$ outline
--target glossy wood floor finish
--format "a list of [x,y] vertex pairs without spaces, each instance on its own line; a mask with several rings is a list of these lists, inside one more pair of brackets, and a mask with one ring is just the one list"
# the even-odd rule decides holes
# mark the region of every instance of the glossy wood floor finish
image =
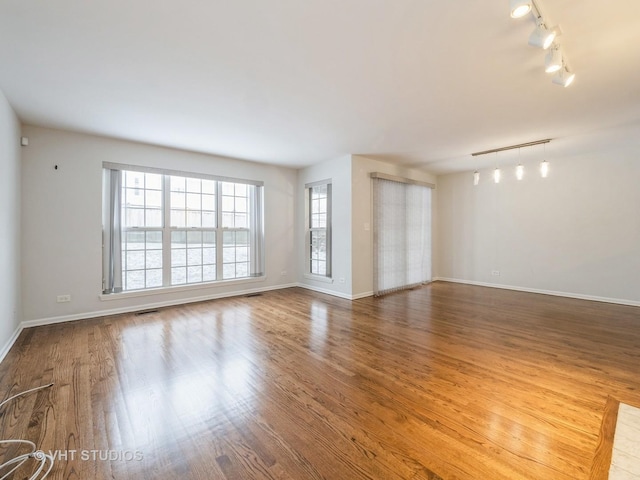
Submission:
[[[57,461],[52,479],[393,479],[588,480],[608,396],[630,404],[640,404],[640,312],[638,308],[455,284],[436,282],[421,289],[352,302],[299,289],[280,290],[253,297],[237,297],[166,309],[146,315],[125,315],[26,329],[0,367],[1,397],[50,381],[56,386],[16,401],[0,412],[0,438],[29,438],[45,450],[77,450],[76,460]],[[105,461],[79,458],[81,450],[139,451],[143,459]]]

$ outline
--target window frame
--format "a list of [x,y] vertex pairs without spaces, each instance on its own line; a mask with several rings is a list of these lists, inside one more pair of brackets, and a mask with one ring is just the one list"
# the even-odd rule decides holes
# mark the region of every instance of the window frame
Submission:
[[[122,288],[107,292],[103,286],[103,294],[142,294],[154,290],[168,290],[199,287],[209,284],[264,278],[264,230],[263,225],[264,203],[264,182],[194,173],[103,162],[104,171],[117,171],[124,180],[125,172],[161,174],[161,213],[162,223],[161,227],[133,226],[125,226],[126,219],[123,215],[127,207],[124,197],[119,202],[123,217],[120,226],[121,237],[120,244],[120,265],[122,280]],[[148,267],[144,264],[145,287],[140,288],[127,289],[125,256],[128,249],[126,242],[128,232],[139,232],[146,237],[146,231],[161,232],[162,285],[147,287],[146,278]],[[189,179],[205,180],[214,182],[213,194],[215,207],[214,226],[203,226],[202,219],[199,227],[189,226],[187,217],[189,209],[185,202],[185,225],[172,225],[172,211],[180,211],[181,207],[174,208],[171,202],[171,194],[179,191],[171,188],[172,177],[184,177],[187,185]],[[185,282],[174,283],[172,257],[179,248],[172,249],[174,232],[185,232],[185,256],[189,257],[189,232],[201,232],[201,255],[200,262],[191,266],[200,267],[200,281],[189,281],[189,263],[186,257],[184,262]],[[235,198],[245,198],[244,217],[244,225],[225,227],[222,218],[223,213],[222,202],[224,184],[233,184]],[[234,246],[234,262],[224,261],[224,241],[230,232],[246,232],[246,258],[239,262]],[[214,233],[215,243],[215,280],[205,279],[204,267],[214,265],[209,262],[205,264],[204,255],[205,241],[204,236],[206,232]],[[235,265],[234,276],[225,276],[224,267],[231,264]],[[210,212],[210,208],[203,210],[202,189],[199,213]],[[238,185],[245,187],[244,195],[236,195]],[[240,271],[247,275],[238,276],[238,263],[244,264]],[[120,192],[122,198],[126,187],[123,180]],[[105,249],[104,255],[106,267],[108,254]],[[234,199],[234,208],[231,214],[237,214]],[[146,242],[141,251],[145,252],[146,263]],[[107,192],[103,191],[103,198],[107,198]],[[105,225],[105,235],[109,227]],[[188,188],[184,192],[186,198]],[[107,284],[103,277],[103,285]],[[238,242],[234,239],[233,246]],[[104,205],[105,209],[111,207]]]
[[[332,179],[320,181],[311,183],[305,185],[305,267],[305,275],[322,280],[332,280]],[[322,212],[315,212],[318,214],[326,214],[325,227],[312,226],[313,210],[313,189],[317,187],[326,187],[326,211]],[[325,232],[325,274],[314,272],[313,263],[313,236],[314,232]]]

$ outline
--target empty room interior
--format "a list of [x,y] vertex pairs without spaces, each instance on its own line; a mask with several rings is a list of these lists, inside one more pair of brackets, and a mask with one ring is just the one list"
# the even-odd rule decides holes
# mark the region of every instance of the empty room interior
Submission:
[[459,2],[402,0],[77,1],[0,0],[0,477],[4,479],[199,479],[618,480],[640,478],[640,1],[528,0]]

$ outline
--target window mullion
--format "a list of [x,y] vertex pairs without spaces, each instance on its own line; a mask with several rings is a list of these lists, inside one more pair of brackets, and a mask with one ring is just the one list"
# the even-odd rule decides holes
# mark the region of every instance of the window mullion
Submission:
[[216,226],[215,230],[216,234],[216,280],[222,280],[223,276],[223,240],[222,217],[222,193],[221,182],[217,181],[215,184],[216,216]]

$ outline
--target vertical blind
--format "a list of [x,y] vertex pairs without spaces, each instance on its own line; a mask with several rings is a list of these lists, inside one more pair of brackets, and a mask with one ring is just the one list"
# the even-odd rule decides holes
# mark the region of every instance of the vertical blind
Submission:
[[392,179],[372,174],[373,182],[374,206],[374,294],[378,296],[397,290],[408,288],[431,281],[431,193],[432,187],[427,184],[406,183],[400,179]]

